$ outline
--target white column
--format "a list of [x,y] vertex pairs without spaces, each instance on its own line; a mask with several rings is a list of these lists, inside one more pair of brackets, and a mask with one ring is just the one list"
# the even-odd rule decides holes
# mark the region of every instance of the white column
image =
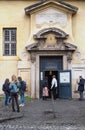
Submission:
[[40,71],[39,64],[39,55],[37,55],[36,58],[36,98],[40,99],[39,98],[39,93],[40,91],[39,92],[40,87],[39,80],[39,69]]
[[63,58],[63,69],[66,70],[68,69],[67,57],[64,55]]
[[71,70],[72,68],[72,61],[69,63],[68,61],[68,70]]
[[35,61],[33,64],[31,61],[31,98],[35,98],[36,95],[35,92],[36,94],[35,90],[36,92],[35,87]]

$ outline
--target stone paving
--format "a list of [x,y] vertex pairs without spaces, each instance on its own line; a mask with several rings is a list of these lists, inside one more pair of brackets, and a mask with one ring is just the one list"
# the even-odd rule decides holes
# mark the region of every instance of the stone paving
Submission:
[[10,103],[8,107],[4,107],[4,106],[2,103],[0,106],[0,130],[85,130],[85,100],[83,101],[78,101],[78,99],[72,100],[62,99],[58,99],[54,101],[50,100],[44,101],[43,102],[41,98],[40,100],[37,100],[25,101],[25,105],[24,107],[20,107],[20,113],[14,112],[13,113],[11,109],[11,105]]

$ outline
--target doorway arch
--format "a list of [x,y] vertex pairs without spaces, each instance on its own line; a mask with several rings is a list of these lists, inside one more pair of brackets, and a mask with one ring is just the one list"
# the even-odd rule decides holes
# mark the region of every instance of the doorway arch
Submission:
[[[67,39],[69,35],[67,34],[63,31],[57,28],[53,28],[55,27],[51,28],[46,28],[41,30],[33,36],[33,37],[35,41],[35,42],[27,46],[26,45],[26,49],[30,54],[30,61],[31,71],[30,69],[31,73],[31,97],[35,98],[39,98],[40,97],[39,92],[40,94],[40,71],[41,73],[40,66],[40,57],[44,57],[43,56],[47,57],[50,56],[48,57],[54,56],[51,58],[56,57],[62,57],[63,61],[62,63],[62,67],[58,69],[62,70],[60,69],[71,69],[71,66],[72,56],[74,52],[77,48],[78,47],[70,43],[66,42],[66,38]],[[53,36],[54,41],[50,42],[50,43],[49,45],[49,41],[46,41],[49,36],[51,35],[48,34],[52,34],[51,36]],[[54,67],[52,66],[54,65],[50,64],[51,67]],[[48,38],[50,40],[53,38]],[[57,69],[57,68],[56,68],[55,72]],[[48,70],[43,70],[46,71]],[[54,42],[55,40],[55,44]],[[54,61],[53,63],[55,63]],[[60,65],[58,66],[60,67]]]

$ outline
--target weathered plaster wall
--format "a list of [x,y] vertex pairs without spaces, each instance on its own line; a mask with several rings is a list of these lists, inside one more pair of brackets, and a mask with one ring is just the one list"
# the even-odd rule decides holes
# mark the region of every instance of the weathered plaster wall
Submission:
[[[29,91],[30,93],[30,58],[29,54],[26,53],[25,49],[24,49],[26,45],[31,44],[30,42],[33,42],[34,40],[32,36],[36,33],[41,29],[45,27],[51,27],[56,26],[53,24],[48,24],[50,25],[45,24],[41,27],[36,25],[35,22],[35,14],[32,14],[32,18],[30,20],[30,17],[25,14],[24,8],[33,4],[40,1],[35,0],[35,1],[26,0],[28,1],[0,1],[0,86],[1,84],[0,89],[1,91],[2,84],[7,77],[11,79],[11,74],[20,75],[27,81]],[[81,72],[77,74],[80,74],[82,71],[84,77],[85,75],[85,52],[85,25],[84,27],[85,21],[85,1],[79,1],[69,0],[64,1],[75,6],[79,8],[78,12],[72,17],[68,14],[67,20],[68,18],[68,23],[66,27],[61,27],[60,25],[56,25],[57,28],[58,26],[66,32],[70,34],[68,41],[69,41],[78,47],[77,51],[76,52],[73,57],[72,63],[73,75],[74,75],[75,69],[80,70],[81,67]],[[17,29],[17,56],[12,57],[4,56],[3,55],[3,28],[7,27],[9,28],[12,27],[16,27]],[[74,87],[74,91],[75,90],[76,82],[75,82],[77,77],[78,77],[78,75],[74,77],[73,83]],[[26,77],[25,75],[26,73]]]

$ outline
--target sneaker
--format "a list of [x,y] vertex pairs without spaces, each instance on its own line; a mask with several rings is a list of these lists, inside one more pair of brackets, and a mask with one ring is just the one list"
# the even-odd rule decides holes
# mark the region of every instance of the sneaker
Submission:
[[22,104],[18,105],[21,106],[22,106]]
[[23,107],[25,105],[23,104],[18,105]]
[[24,104],[21,105],[24,106]]

